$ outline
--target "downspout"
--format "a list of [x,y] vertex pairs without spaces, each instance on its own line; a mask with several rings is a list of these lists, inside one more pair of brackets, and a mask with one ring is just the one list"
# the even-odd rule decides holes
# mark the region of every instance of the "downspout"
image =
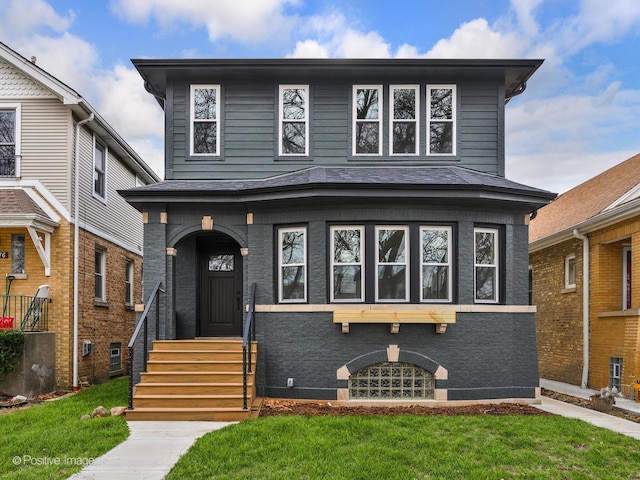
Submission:
[[79,197],[80,175],[79,171],[80,153],[80,127],[94,119],[94,113],[91,113],[88,118],[80,121],[76,124],[75,151],[74,180],[74,247],[73,270],[73,386],[74,391],[79,390],[78,381],[78,331],[79,287]]
[[582,240],[583,244],[583,305],[582,309],[583,315],[583,367],[581,385],[582,388],[587,388],[589,365],[589,319],[590,315],[589,306],[589,286],[590,282],[589,253],[589,240],[587,236],[579,233],[578,229],[574,229],[573,234],[575,238]]

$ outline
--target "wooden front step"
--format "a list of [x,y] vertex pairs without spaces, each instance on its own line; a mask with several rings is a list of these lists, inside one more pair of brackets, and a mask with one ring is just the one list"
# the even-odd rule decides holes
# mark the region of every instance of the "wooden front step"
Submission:
[[197,340],[155,341],[147,363],[147,372],[141,374],[141,381],[135,388],[133,400],[133,409],[127,411],[127,420],[192,420],[239,421],[248,418],[255,393],[254,381],[257,355],[257,344],[252,347],[252,372],[247,377],[247,409],[243,409],[242,347],[240,339],[199,339]]

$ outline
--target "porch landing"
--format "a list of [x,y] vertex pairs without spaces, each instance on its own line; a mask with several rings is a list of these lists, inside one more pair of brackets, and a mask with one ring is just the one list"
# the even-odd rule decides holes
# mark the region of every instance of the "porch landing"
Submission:
[[179,420],[210,421],[241,421],[250,417],[255,397],[255,374],[257,350],[257,343],[252,343],[251,360],[251,373],[247,373],[247,409],[243,409],[243,379],[242,340],[234,338],[200,338],[193,340],[154,341],[147,364],[147,371],[141,374],[141,381],[134,387],[133,408],[126,411],[127,421],[148,420],[160,421]]

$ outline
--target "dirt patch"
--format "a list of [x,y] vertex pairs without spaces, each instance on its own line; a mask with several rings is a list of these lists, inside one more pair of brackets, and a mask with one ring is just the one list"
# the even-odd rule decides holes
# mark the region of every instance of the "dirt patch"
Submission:
[[14,396],[7,395],[0,392],[0,415],[18,410],[22,410],[28,408],[33,405],[42,403],[50,400],[54,400],[70,393],[69,391],[63,390],[58,390],[53,392],[30,398],[23,402],[15,403],[10,402]]
[[276,400],[266,399],[263,403],[259,413],[259,417],[285,415],[322,416],[333,416],[356,415],[368,416],[377,415],[420,415],[424,416],[431,415],[447,416],[462,415],[551,415],[530,405],[510,403],[502,403],[464,406],[434,407],[419,405],[386,407],[382,406],[356,406],[334,405],[330,402],[300,402],[285,400]]

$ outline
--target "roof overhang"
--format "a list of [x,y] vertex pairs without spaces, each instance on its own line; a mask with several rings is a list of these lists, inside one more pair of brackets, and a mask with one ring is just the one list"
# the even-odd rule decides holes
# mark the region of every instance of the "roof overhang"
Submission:
[[405,78],[429,78],[430,83],[449,82],[466,78],[501,78],[505,83],[505,102],[524,91],[527,81],[544,61],[539,59],[337,59],[288,59],[131,59],[132,62],[144,80],[146,89],[154,95],[163,108],[168,81],[187,78],[190,82],[207,81],[214,77],[221,82],[235,79],[270,78],[282,82],[308,81],[309,78],[339,80],[359,82],[364,78],[369,82],[395,81],[400,70]]

